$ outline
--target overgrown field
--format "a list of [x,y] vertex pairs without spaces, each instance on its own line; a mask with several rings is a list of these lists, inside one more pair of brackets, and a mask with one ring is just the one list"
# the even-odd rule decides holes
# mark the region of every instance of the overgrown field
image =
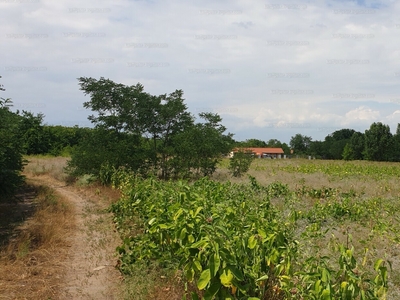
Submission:
[[[113,184],[123,192],[121,200],[112,206],[115,222],[124,242],[118,249],[120,257],[120,269],[129,278],[138,277],[137,270],[146,266],[163,270],[177,270],[177,276],[185,286],[179,298],[194,299],[200,298],[211,299],[400,299],[399,247],[400,235],[399,218],[397,212],[400,208],[399,165],[386,163],[294,160],[255,160],[248,175],[240,179],[230,177],[226,169],[227,161],[222,161],[221,166],[211,179],[205,178],[195,182],[162,182],[155,179],[142,179],[121,171],[113,175]],[[143,298],[152,298],[152,291],[139,295]],[[154,286],[162,285],[162,280],[154,278]]]

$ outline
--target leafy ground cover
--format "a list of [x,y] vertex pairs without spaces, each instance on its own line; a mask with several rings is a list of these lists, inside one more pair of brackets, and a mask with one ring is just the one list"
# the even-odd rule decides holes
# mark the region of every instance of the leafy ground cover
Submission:
[[181,297],[190,299],[398,299],[400,283],[399,262],[399,219],[396,213],[400,209],[397,164],[382,163],[291,160],[255,160],[247,178],[230,178],[225,161],[212,180],[207,178],[194,182],[164,182],[153,179],[142,179],[120,171],[113,175],[112,182],[124,194],[118,203],[113,204],[114,220],[124,242],[118,249],[120,257],[120,269],[127,277],[134,276],[138,265],[158,266],[163,269],[178,270],[179,277],[186,285]]

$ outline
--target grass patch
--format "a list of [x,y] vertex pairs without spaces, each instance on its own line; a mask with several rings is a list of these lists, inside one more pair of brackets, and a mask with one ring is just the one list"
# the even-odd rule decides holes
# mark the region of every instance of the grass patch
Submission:
[[67,174],[65,172],[65,168],[69,159],[68,157],[39,156],[27,156],[23,158],[27,161],[27,165],[24,168],[24,173],[31,176],[36,176],[47,175],[56,179],[57,180],[65,182],[71,182],[72,178]]
[[11,235],[6,242],[4,242],[0,250],[0,282],[1,296],[7,299],[56,299],[63,275],[63,267],[60,263],[67,255],[66,250],[68,247],[67,237],[71,234],[74,217],[71,209],[65,200],[56,194],[52,189],[41,186],[32,186],[36,195],[33,200],[32,211],[32,215],[17,227],[13,229]]

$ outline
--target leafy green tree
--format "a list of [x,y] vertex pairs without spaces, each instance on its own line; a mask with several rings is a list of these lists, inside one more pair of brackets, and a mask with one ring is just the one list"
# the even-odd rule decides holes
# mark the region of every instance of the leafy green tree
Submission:
[[312,140],[312,138],[311,137],[300,134],[297,134],[291,138],[290,143],[290,147],[293,149],[295,154],[308,154]]
[[65,155],[69,156],[74,148],[89,134],[92,129],[90,128],[82,128],[77,126],[71,127],[67,127],[59,125],[53,126],[45,125],[44,128],[49,137],[50,143],[48,154],[55,155],[53,156]]
[[[144,92],[144,87],[140,84],[129,86],[115,83],[108,79],[103,78],[97,79],[81,77],[79,81],[80,86],[86,95],[90,95],[90,100],[84,103],[84,107],[92,110],[95,114],[89,116],[89,120],[95,124],[95,128],[113,132],[118,136],[122,134],[128,134],[130,139],[136,140],[136,144],[130,146],[139,154],[135,155],[137,159],[127,166],[135,171],[146,169],[150,172],[156,174],[165,179],[171,176],[181,176],[185,173],[197,172],[206,175],[211,174],[215,169],[216,163],[223,153],[229,152],[231,136],[223,134],[226,128],[220,124],[221,119],[217,114],[203,113],[199,115],[205,122],[197,124],[194,123],[194,117],[187,111],[187,107],[184,102],[182,90],[177,90],[169,94],[163,94],[157,96]],[[73,156],[71,166],[76,162],[80,152],[90,153],[95,150],[88,144],[83,144]],[[114,162],[119,161],[114,159],[110,161],[103,161],[115,167]],[[122,156],[123,152],[114,150],[114,156]],[[76,169],[82,164],[75,164]],[[119,159],[125,163],[125,159]]]
[[400,161],[400,123],[398,123],[397,127],[396,132],[393,136],[392,154],[392,159],[390,160],[396,161]]
[[344,160],[353,160],[354,155],[354,151],[352,147],[351,147],[349,143],[347,143],[344,148],[343,153],[342,155]]
[[39,154],[46,154],[50,152],[51,143],[50,138],[50,134],[45,128],[43,124],[44,115],[40,113],[35,116],[32,112],[22,111],[22,114],[20,115],[19,128],[23,143],[23,147],[26,155]]
[[243,150],[236,152],[230,160],[229,166],[228,168],[233,177],[240,177],[248,171],[254,158],[254,157],[251,152],[252,151],[241,151]]
[[236,147],[258,147],[262,148],[263,147],[267,147],[267,143],[264,142],[264,141],[256,139],[247,139],[247,140],[239,142],[236,142]]
[[364,134],[360,132],[354,132],[349,141],[346,145],[343,152],[343,159],[348,160],[362,160],[363,158],[363,152],[365,148],[365,141]]
[[267,147],[278,148],[282,148],[282,144],[279,140],[275,139],[272,139],[268,140],[266,144],[267,144]]
[[19,134],[18,122],[19,116],[8,109],[12,103],[10,99],[0,98],[0,173],[0,200],[5,200],[8,196],[12,195],[23,182],[23,177],[21,174],[23,167],[23,160],[22,155],[23,151]]
[[318,158],[322,158],[326,159],[327,158],[327,154],[325,143],[324,141],[313,141],[310,143],[309,154]]
[[342,159],[343,152],[345,147],[347,143],[349,143],[351,136],[356,132],[352,129],[342,129],[334,132],[325,137],[324,144],[325,152],[324,154],[325,158],[332,159]]
[[71,159],[68,163],[67,169],[71,175],[78,176],[86,174],[92,174],[98,177],[102,165],[107,165],[116,168],[123,166],[130,169],[140,172],[145,165],[146,159],[146,154],[139,137],[135,135],[103,128],[97,128],[86,132],[80,144],[72,150]]
[[391,156],[392,148],[393,144],[392,135],[389,126],[385,125],[380,122],[376,123],[374,122],[370,127],[370,129],[365,131],[365,144],[364,157],[366,160],[381,161],[386,161],[390,160]]
[[118,84],[108,79],[100,78],[100,80],[83,77],[79,78],[81,89],[87,94],[91,96],[91,100],[84,103],[84,108],[89,108],[98,114],[89,116],[89,119],[99,128],[113,129],[117,132],[125,132],[139,136],[147,136],[150,148],[148,153],[155,169],[161,168],[161,178],[168,178],[168,166],[167,161],[171,158],[172,140],[173,136],[181,132],[187,127],[193,125],[193,118],[189,112],[183,98],[183,91],[177,90],[173,93],[154,96],[144,92],[144,87],[139,83],[134,86],[126,86],[122,84]]
[[205,122],[194,124],[180,134],[176,135],[173,142],[173,146],[176,154],[174,158],[169,161],[174,173],[174,176],[179,177],[179,174],[184,177],[190,175],[193,171],[198,175],[209,176],[216,170],[216,166],[219,160],[225,155],[231,151],[234,142],[232,138],[232,134],[224,134],[226,128],[220,123],[222,119],[218,114],[208,113],[202,113],[198,115]]

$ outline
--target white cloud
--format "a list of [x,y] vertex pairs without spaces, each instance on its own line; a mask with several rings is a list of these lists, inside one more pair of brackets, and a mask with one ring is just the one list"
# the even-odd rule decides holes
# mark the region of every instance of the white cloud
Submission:
[[7,90],[2,96],[20,103],[45,103],[40,107],[32,105],[32,111],[45,113],[47,122],[54,123],[77,121],[83,124],[89,112],[75,109],[87,100],[79,89],[76,78],[81,76],[96,77],[102,76],[127,84],[143,83],[147,91],[154,94],[168,93],[183,88],[190,111],[197,112],[201,108],[219,112],[226,121],[227,128],[242,137],[270,138],[263,133],[282,135],[283,140],[299,132],[319,135],[315,139],[326,133],[313,129],[350,126],[367,128],[373,121],[384,121],[395,124],[400,116],[397,112],[398,104],[389,100],[400,98],[398,91],[400,69],[397,62],[400,57],[398,36],[400,32],[400,4],[394,0],[383,5],[367,2],[361,5],[354,1],[331,1],[300,4],[294,1],[247,2],[243,0],[213,2],[175,1],[171,2],[118,0],[111,2],[89,0],[84,2],[61,0],[57,1],[43,0],[37,1],[5,2],[0,3],[0,25],[2,29],[0,56],[2,60],[0,67],[1,82]]
[[380,112],[364,106],[361,106],[357,108],[346,113],[344,118],[342,122],[343,125],[347,126],[350,124],[354,124],[362,122],[367,124],[367,123],[371,124],[372,123],[380,118]]

